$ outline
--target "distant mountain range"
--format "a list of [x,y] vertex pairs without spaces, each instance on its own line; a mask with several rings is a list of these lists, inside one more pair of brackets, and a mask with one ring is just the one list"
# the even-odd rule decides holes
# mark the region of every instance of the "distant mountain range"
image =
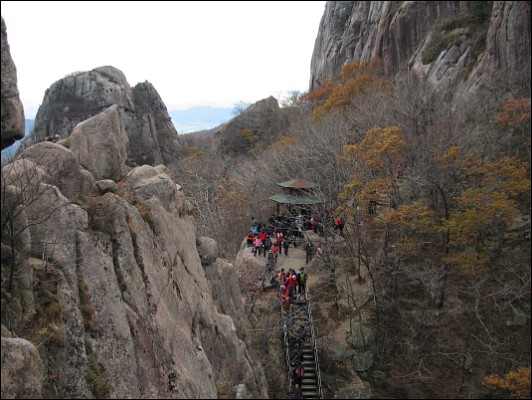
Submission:
[[234,117],[233,108],[228,108],[204,106],[197,106],[182,110],[173,110],[169,111],[169,114],[175,127],[179,134],[187,133],[209,129],[218,126]]

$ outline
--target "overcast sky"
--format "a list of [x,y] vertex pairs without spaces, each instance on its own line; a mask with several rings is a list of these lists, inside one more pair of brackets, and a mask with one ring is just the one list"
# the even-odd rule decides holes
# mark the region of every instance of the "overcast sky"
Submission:
[[6,24],[11,54],[17,68],[18,85],[27,118],[33,118],[46,90],[56,81],[73,72],[90,70],[103,65],[112,65],[123,72],[131,86],[146,81],[152,83],[162,98],[169,110],[199,105],[230,107],[240,102],[254,102],[272,95],[280,99],[293,89],[303,92],[308,90],[312,52],[326,1],[234,2],[168,1],[94,2],[1,1],[1,12]]

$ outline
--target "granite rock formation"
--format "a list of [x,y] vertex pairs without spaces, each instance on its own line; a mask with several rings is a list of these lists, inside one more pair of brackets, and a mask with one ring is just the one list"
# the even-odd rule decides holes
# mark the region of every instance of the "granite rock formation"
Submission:
[[10,52],[10,48],[7,39],[7,33],[5,21],[2,16],[1,21],[1,149],[6,148],[24,136],[24,113],[23,106],[20,100],[17,84],[17,78],[16,67],[13,61]]
[[[239,289],[238,274],[232,265],[218,258],[218,246],[210,238],[198,238],[191,205],[163,162],[171,162],[177,144],[177,134],[155,89],[147,81],[131,89],[121,72],[111,67],[102,67],[89,72],[74,74],[55,83],[47,92],[38,114],[35,131],[20,150],[15,160],[2,168],[2,278],[7,277],[2,286],[2,398],[47,397],[98,398],[267,398],[268,385],[261,365],[253,360],[246,344],[247,319]],[[20,119],[19,109],[5,107],[2,99],[2,135],[4,131],[4,110],[8,121]],[[2,95],[4,100],[4,52],[2,58]],[[11,75],[11,93],[16,94],[16,82]],[[52,142],[44,139],[59,135],[61,140]],[[15,121],[11,132],[19,132]]]
[[434,1],[400,2],[380,1],[328,1],[322,18],[312,57],[309,90],[315,89],[327,80],[338,75],[344,65],[354,60],[365,62],[376,59],[382,60],[385,72],[390,76],[406,72],[429,82],[435,87],[453,87],[458,96],[482,87],[489,87],[495,80],[511,89],[524,90],[515,86],[516,82],[522,82],[525,75],[530,81],[530,39],[531,27],[529,2],[509,1],[479,2]]
[[[114,106],[120,109],[121,124],[129,140],[127,152],[127,165],[133,167],[146,164],[153,165],[164,163],[169,164],[174,160],[178,146],[177,132],[172,124],[165,105],[154,87],[148,82],[140,83],[131,88],[124,75],[120,70],[110,66],[104,66],[85,72],[74,73],[55,82],[46,92],[41,106],[36,116],[33,135],[24,141],[23,147],[28,147],[36,143],[57,138],[61,140],[67,138],[74,133],[76,127],[79,123],[89,119]],[[104,129],[100,135],[105,135]]]

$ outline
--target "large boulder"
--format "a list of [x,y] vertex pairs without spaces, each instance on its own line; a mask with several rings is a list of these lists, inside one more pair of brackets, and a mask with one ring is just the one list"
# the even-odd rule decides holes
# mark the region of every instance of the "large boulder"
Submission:
[[133,90],[135,109],[135,117],[136,128],[132,128],[129,133],[130,143],[130,161],[131,165],[139,165],[148,164],[152,165],[163,164],[168,164],[175,159],[178,149],[177,132],[171,120],[166,107],[158,93],[150,82],[143,82],[136,84]]
[[57,81],[48,88],[36,116],[33,137],[34,142],[40,142],[58,135],[63,139],[70,135],[77,124],[96,115],[102,111],[113,105],[117,105],[128,111],[134,112],[134,106],[132,98],[132,91],[122,71],[110,66],[105,66],[90,71],[71,74]]
[[8,338],[2,335],[1,342],[1,399],[7,399],[30,398],[42,398],[42,392],[44,380],[44,372],[43,363],[36,347],[27,340],[19,338]]
[[77,157],[79,162],[84,168],[92,173],[96,180],[110,179],[116,181],[122,180],[125,176],[128,170],[127,165],[128,137],[124,129],[122,117],[120,109],[117,105],[113,105],[100,113],[78,124],[74,129],[69,139],[69,146],[72,151]]
[[218,245],[215,240],[210,238],[204,237],[200,237],[197,241],[198,252],[200,256],[201,262],[202,260],[202,265],[207,266],[213,263],[217,259],[219,254],[219,250]]
[[[20,179],[24,179],[24,173],[28,176],[33,176],[34,183],[36,177],[42,174],[31,165],[37,166],[45,172],[47,176],[38,182],[45,182],[57,186],[66,197],[71,201],[79,198],[84,199],[90,192],[95,179],[92,173],[81,167],[77,157],[72,151],[60,144],[49,142],[42,142],[27,148],[18,155],[15,165],[21,164],[18,168]],[[22,163],[18,160],[24,160],[31,161],[32,165],[26,163]]]
[[5,23],[3,17],[1,19],[1,111],[1,149],[8,147],[17,140],[23,138],[24,134],[24,113],[23,106],[20,100],[17,84],[17,75],[15,65],[11,57],[9,45],[7,39],[7,32]]
[[174,213],[179,216],[185,216],[191,209],[191,204],[187,201],[181,186],[175,183],[168,168],[163,165],[159,165],[155,167],[144,165],[135,168],[129,172],[126,178],[126,182],[130,191],[137,199],[144,200],[148,200],[155,196],[161,200],[163,205],[169,212]]

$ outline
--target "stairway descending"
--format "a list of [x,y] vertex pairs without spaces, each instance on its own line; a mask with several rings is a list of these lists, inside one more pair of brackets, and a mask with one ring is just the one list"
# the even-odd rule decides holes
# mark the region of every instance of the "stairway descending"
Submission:
[[310,304],[307,293],[304,297],[300,296],[299,299],[292,304],[288,312],[283,312],[283,326],[284,340],[289,379],[289,393],[293,396],[294,381],[292,371],[299,365],[303,366],[304,372],[301,383],[301,394],[303,399],[322,399],[322,395],[318,356],[312,319]]
[[311,342],[308,339],[303,346],[303,360],[304,374],[301,387],[302,393],[303,398],[308,399],[319,399],[320,397],[319,382],[318,384],[316,369],[316,364],[314,356],[314,350]]

